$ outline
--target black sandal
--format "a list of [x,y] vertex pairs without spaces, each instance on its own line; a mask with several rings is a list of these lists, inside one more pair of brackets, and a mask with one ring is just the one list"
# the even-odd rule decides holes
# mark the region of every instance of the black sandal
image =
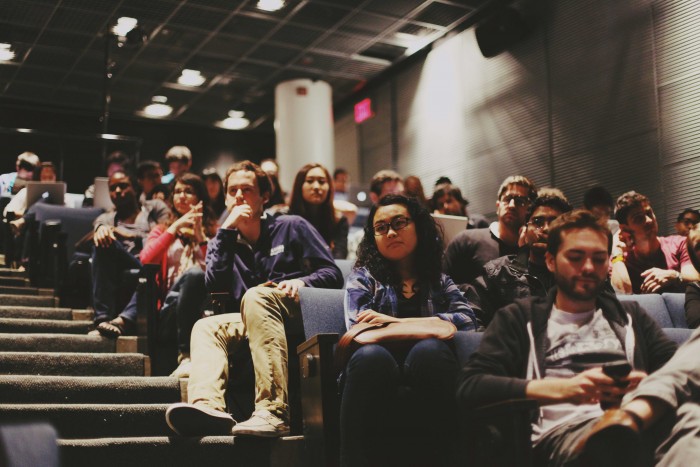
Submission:
[[111,338],[117,338],[124,335],[129,335],[133,333],[134,324],[120,317],[121,318],[116,318],[110,321],[101,322],[96,328],[99,333],[103,336]]

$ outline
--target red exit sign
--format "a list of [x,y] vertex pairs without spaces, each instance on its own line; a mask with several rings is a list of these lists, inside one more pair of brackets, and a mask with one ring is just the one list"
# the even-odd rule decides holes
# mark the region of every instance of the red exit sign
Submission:
[[372,103],[370,98],[366,98],[355,104],[354,108],[354,112],[355,122],[359,124],[375,116],[375,114],[372,108]]

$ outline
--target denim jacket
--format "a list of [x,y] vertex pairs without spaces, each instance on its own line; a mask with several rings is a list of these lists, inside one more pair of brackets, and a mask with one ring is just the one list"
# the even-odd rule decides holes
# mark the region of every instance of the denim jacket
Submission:
[[[344,304],[346,325],[348,329],[355,324],[358,313],[365,310],[371,310],[393,316],[398,316],[398,299],[396,291],[392,286],[384,284],[376,280],[366,268],[355,268],[347,279]],[[442,273],[439,285],[432,285],[428,287],[420,287],[421,307],[421,317],[428,317],[436,316],[452,323],[461,331],[477,330],[477,320],[467,301],[452,280],[446,275]]]

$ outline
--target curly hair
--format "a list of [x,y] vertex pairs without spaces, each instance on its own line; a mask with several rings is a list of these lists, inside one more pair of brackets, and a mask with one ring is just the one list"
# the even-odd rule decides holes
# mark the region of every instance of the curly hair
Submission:
[[630,211],[644,204],[649,204],[649,198],[635,191],[628,191],[619,196],[616,202],[614,215],[616,220],[621,224],[627,224],[628,222],[627,217]]
[[[293,188],[290,199],[290,204],[289,213],[301,216],[311,223],[318,231],[327,243],[330,244],[332,240],[336,223],[335,210],[333,205],[334,191],[334,185],[329,172],[323,165],[316,163],[309,163],[302,167],[296,175]],[[326,198],[323,203],[319,206],[317,211],[313,215],[308,202],[304,200],[302,192],[307,175],[313,168],[319,168],[324,172],[329,188]]]
[[415,226],[417,238],[417,245],[413,253],[416,261],[414,266],[417,278],[420,282],[432,284],[439,282],[442,270],[443,240],[442,230],[433,219],[428,210],[421,206],[416,199],[397,194],[390,194],[383,198],[371,208],[364,230],[364,236],[359,246],[355,268],[365,267],[378,281],[392,285],[398,285],[401,281],[395,266],[392,262],[386,259],[378,250],[374,233],[374,217],[379,207],[397,204],[405,206]]

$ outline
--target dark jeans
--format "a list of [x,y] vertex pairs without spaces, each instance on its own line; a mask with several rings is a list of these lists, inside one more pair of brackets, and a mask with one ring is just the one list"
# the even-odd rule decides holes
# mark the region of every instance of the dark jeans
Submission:
[[[355,352],[347,365],[341,403],[340,433],[341,439],[341,463],[342,467],[377,465],[446,465],[456,432],[455,380],[458,366],[454,355],[446,343],[436,339],[427,339],[417,343],[407,355],[404,362],[399,362],[390,352],[380,345],[367,345]],[[401,396],[401,404],[396,403]]]
[[[127,251],[121,242],[115,240],[108,248],[93,247],[92,260],[92,279],[93,305],[95,312],[95,324],[113,319],[117,315],[116,304],[117,291],[122,284],[124,277],[124,272],[130,269],[139,269],[142,265],[138,258]],[[133,317],[129,312],[122,316],[135,322],[136,316],[136,302],[134,296],[126,309],[133,303]]]
[[204,272],[198,265],[188,269],[181,274],[168,292],[160,315],[174,312],[177,326],[177,333],[178,351],[185,353],[190,353],[190,339],[193,326],[201,318],[207,293],[204,278]]

